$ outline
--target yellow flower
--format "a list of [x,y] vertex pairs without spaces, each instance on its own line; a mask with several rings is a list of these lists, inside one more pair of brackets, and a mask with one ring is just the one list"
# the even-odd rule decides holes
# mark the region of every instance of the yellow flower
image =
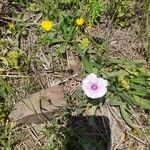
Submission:
[[8,22],[8,25],[7,23],[9,30],[12,30],[14,27],[14,23],[12,22]]
[[122,87],[126,90],[130,89],[129,88],[129,85],[127,81],[125,80],[121,80],[121,82],[120,82]]
[[49,31],[52,29],[53,25],[52,21],[47,20],[43,20],[40,24],[43,29],[48,32]]
[[76,23],[78,26],[82,26],[84,24],[85,20],[81,17],[76,19]]

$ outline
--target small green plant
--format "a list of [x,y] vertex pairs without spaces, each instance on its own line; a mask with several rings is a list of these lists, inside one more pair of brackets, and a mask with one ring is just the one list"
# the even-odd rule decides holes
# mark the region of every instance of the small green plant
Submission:
[[19,70],[24,69],[23,66],[23,64],[21,64],[21,57],[22,57],[20,52],[16,50],[11,50],[13,51],[7,51],[5,54],[5,58],[4,56],[0,56],[0,72],[4,72],[5,71],[10,67],[13,69]]
[[103,0],[89,0],[89,3],[87,3],[87,7],[89,11],[89,23],[92,24],[97,23],[98,17],[100,19],[101,16],[105,9],[105,1]]
[[133,12],[131,10],[130,1],[128,0],[113,0],[112,2],[111,11],[112,11],[114,15],[113,14],[113,19],[116,25],[121,27],[123,28],[129,25],[129,19],[133,16]]
[[66,14],[70,14],[72,16],[81,16],[81,15],[86,18],[87,18],[87,22],[91,23],[92,24],[97,23],[97,19],[100,18],[105,9],[105,1],[103,0],[87,0],[89,1],[83,0],[80,1],[76,0],[77,1],[70,0],[64,1],[60,0],[54,1],[56,0],[52,0],[50,3],[48,0],[42,0],[41,3],[43,9],[43,13],[46,17],[57,20],[61,19],[61,15],[62,16]]
[[107,67],[110,69],[107,73],[106,69],[101,69],[100,74],[107,78],[110,82],[110,83],[107,96],[107,101],[110,105],[119,107],[121,114],[123,118],[130,127],[136,128],[137,126],[136,125],[132,123],[132,113],[133,113],[136,106],[145,109],[150,109],[150,103],[149,99],[150,93],[150,74],[146,69],[142,63],[143,62],[137,61],[126,61],[112,60]]
[[66,141],[65,128],[65,126],[62,126],[65,124],[66,120],[67,119],[61,116],[60,118],[51,118],[51,121],[46,125],[44,133],[47,137],[48,138],[48,142],[47,142],[46,146],[43,147],[42,150],[48,149],[53,150],[59,150],[64,149]]
[[10,97],[12,91],[11,87],[7,82],[0,78],[0,121],[1,123],[4,122],[10,110],[10,108],[8,104],[8,101]]
[[8,102],[10,99],[12,92],[11,86],[7,83],[8,82],[0,78],[0,148],[6,148],[4,149],[10,148],[10,136],[9,138],[10,130],[12,129],[8,123],[6,126],[5,121],[6,121],[8,116],[11,109],[11,108],[8,103]]
[[12,140],[11,137],[11,132],[14,126],[14,124],[9,122],[10,123],[5,124],[1,124],[0,127],[0,148],[3,149],[11,149],[11,143],[12,145],[11,140]]
[[97,74],[98,70],[103,67],[103,57],[107,51],[108,49],[107,45],[107,41],[104,39],[95,39],[87,34],[84,34],[83,32],[83,37],[79,42],[74,44],[74,46],[77,52],[80,56],[82,61],[83,67],[84,72],[87,73],[92,73],[92,72]]
[[143,5],[143,13],[144,11],[143,16],[143,21],[142,22],[143,26],[142,30],[144,33],[144,39],[145,43],[144,43],[146,54],[147,60],[150,65],[150,26],[149,28],[150,20],[150,4],[148,0],[144,0]]
[[[64,15],[60,21],[59,24],[53,26],[51,30],[51,31],[46,32],[42,30],[39,30],[39,31],[41,35],[41,44],[45,45],[46,44],[50,44],[48,45],[57,47],[55,49],[58,54],[65,54],[66,50],[71,47],[76,50],[83,59],[85,59],[85,55],[89,54],[89,59],[92,58],[92,54],[94,57],[94,53],[96,55],[93,61],[100,61],[102,57],[102,54],[106,51],[107,47],[107,43],[103,40],[99,42],[95,41],[95,39],[90,36],[83,31],[82,30],[83,25],[84,27],[85,20],[81,17],[73,17],[68,15]],[[93,47],[93,51],[90,52],[90,48]]]

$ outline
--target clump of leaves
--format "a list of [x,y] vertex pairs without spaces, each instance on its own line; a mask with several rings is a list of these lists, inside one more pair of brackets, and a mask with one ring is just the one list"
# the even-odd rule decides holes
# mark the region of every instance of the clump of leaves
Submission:
[[9,113],[11,109],[8,103],[8,101],[10,98],[12,91],[10,84],[6,81],[0,78],[0,148],[9,149],[10,149],[10,132],[12,128],[12,125],[10,124],[8,124],[6,126],[5,122]]
[[128,0],[114,0],[111,2],[113,3],[112,6],[111,10],[112,8],[114,18],[113,18],[116,25],[121,27],[125,27],[129,25],[129,19],[133,16],[133,12],[131,10],[130,1]]
[[66,134],[65,134],[67,119],[67,113],[66,111],[62,111],[62,112],[61,116],[57,117],[54,117],[49,120],[48,124],[46,124],[45,129],[46,130],[42,132],[47,136],[48,140],[47,144],[41,148],[44,150],[47,149],[55,150],[64,149],[66,142]]
[[107,95],[107,101],[108,101],[110,105],[119,107],[120,109],[121,114],[123,118],[129,126],[133,127],[137,127],[132,122],[131,117],[133,112],[136,107],[139,107],[145,109],[150,109],[150,100],[149,102],[150,94],[150,74],[144,66],[142,62],[138,61],[126,61],[116,60],[118,61],[112,60],[106,67],[110,69],[109,71],[105,71],[109,69],[102,69],[100,74],[105,76],[110,82],[109,91]]
[[88,22],[93,24],[96,23],[97,23],[97,19],[101,17],[101,15],[103,12],[105,8],[105,4],[103,0],[91,0],[87,1],[83,0],[79,1],[69,0],[57,0],[57,2],[54,0],[50,1],[52,2],[50,4],[48,0],[42,0],[40,5],[42,6],[42,10],[44,15],[45,16],[49,18],[57,20],[61,19],[61,16],[66,15],[64,14],[75,16],[82,16],[86,18]]
[[19,69],[19,62],[21,55],[18,51],[14,50],[15,51],[11,51],[7,54],[8,56],[8,60],[11,66],[15,68],[15,69]]
[[4,56],[0,56],[0,72],[4,71],[9,67],[16,69],[20,69],[21,67],[20,61],[21,55],[19,51],[15,50],[7,52],[5,58]]
[[97,23],[97,19],[100,18],[105,9],[105,5],[104,0],[88,0],[90,1],[86,4],[88,9],[86,10],[89,10],[89,22],[92,24]]
[[10,95],[12,91],[11,87],[7,82],[0,78],[0,123],[4,122],[6,118],[6,117],[8,114],[10,110],[10,108],[8,104],[8,100],[10,97]]
[[98,70],[103,67],[103,58],[105,57],[103,57],[105,53],[108,49],[107,42],[105,39],[94,38],[90,36],[87,34],[86,34],[82,37],[84,38],[81,38],[79,42],[74,44],[74,46],[77,52],[80,56],[83,64],[83,68],[85,73],[93,73],[97,74]]
[[150,25],[149,27],[150,21],[150,5],[149,0],[144,0],[143,3],[143,16],[142,23],[143,25],[142,30],[144,33],[144,41],[145,41],[144,45],[146,53],[146,56],[149,64],[150,66]]
[[7,123],[9,124],[4,124],[6,125],[2,124],[0,126],[0,149],[11,149],[11,139],[10,135],[11,137],[11,132],[14,125],[11,123]]

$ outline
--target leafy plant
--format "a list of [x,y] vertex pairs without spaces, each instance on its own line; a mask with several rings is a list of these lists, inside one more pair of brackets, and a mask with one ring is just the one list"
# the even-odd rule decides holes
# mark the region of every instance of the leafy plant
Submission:
[[66,0],[68,1],[60,0],[53,0],[50,2],[47,0],[42,0],[41,3],[43,9],[44,7],[43,12],[44,16],[45,16],[52,19],[61,19],[61,16],[68,14],[72,16],[83,16],[88,19],[87,20],[88,22],[93,24],[96,23],[97,23],[97,19],[100,18],[101,15],[105,8],[105,1],[103,0],[87,0],[89,1],[83,0],[79,1],[79,0],[74,1],[72,0]]
[[86,74],[87,73],[92,73],[92,72],[96,74],[97,74],[98,70],[100,70],[103,66],[103,57],[105,53],[108,49],[107,45],[107,41],[99,39],[95,39],[87,34],[84,34],[83,32],[83,35],[86,36],[79,41],[79,42],[74,44],[74,47],[79,55],[80,55],[83,65],[83,68]]
[[14,50],[15,51],[11,51],[6,55],[8,55],[8,59],[10,60],[8,60],[11,66],[17,69],[19,69],[19,62],[21,55],[19,52]]
[[150,26],[149,28],[150,20],[150,4],[148,0],[144,0],[143,5],[143,12],[144,10],[142,22],[143,26],[142,30],[144,33],[144,39],[145,43],[144,44],[146,52],[146,56],[149,64],[150,62]]
[[100,72],[100,74],[106,77],[110,82],[109,91],[107,97],[107,101],[110,105],[119,107],[120,109],[121,114],[123,118],[129,126],[133,127],[137,127],[137,126],[133,124],[131,119],[132,115],[133,112],[136,107],[140,107],[144,109],[150,109],[150,103],[149,99],[150,93],[150,75],[142,63],[143,62],[137,61],[132,61],[112,60],[106,67],[110,69],[109,71],[105,71],[108,70],[103,68]]
[[12,91],[11,87],[7,82],[0,78],[0,121],[1,123],[4,122],[5,118],[6,120],[6,117],[8,114],[10,110],[10,108],[8,104],[8,101],[10,97],[10,95]]
[[0,149],[1,147],[6,149],[10,148],[10,137],[9,135],[12,128],[12,125],[8,123],[9,124],[5,125],[5,122],[9,113],[11,109],[10,105],[8,104],[12,93],[12,90],[10,84],[6,81],[0,78]]
[[111,5],[112,9],[111,7],[111,12],[113,12],[112,15],[113,13],[112,17],[113,15],[113,19],[116,25],[121,27],[125,27],[129,25],[129,19],[133,16],[133,12],[131,10],[130,1],[128,0],[114,0],[110,3],[112,3]]
[[14,127],[13,123],[9,123],[7,124],[1,124],[0,127],[0,148],[3,149],[11,149],[11,143],[12,145],[11,140],[11,132],[13,127]]
[[89,0],[89,3],[87,3],[87,7],[89,11],[89,23],[93,24],[96,23],[97,23],[98,18],[100,18],[105,9],[105,4],[104,0]]

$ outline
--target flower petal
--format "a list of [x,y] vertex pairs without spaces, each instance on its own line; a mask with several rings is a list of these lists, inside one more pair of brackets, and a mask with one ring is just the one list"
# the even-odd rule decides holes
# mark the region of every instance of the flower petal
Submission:
[[94,73],[92,73],[88,75],[82,82],[82,83],[86,85],[87,84],[91,83],[92,84],[96,82],[98,78],[97,77]]
[[108,81],[102,78],[98,78],[98,85],[102,87],[107,87],[108,85]]
[[[88,75],[82,82],[82,88],[84,92],[87,96],[88,97],[94,99],[96,99],[102,97],[106,94],[107,91],[108,81],[102,78],[98,78],[95,74],[92,73]],[[97,86],[97,89],[92,89],[92,86],[95,85]]]

